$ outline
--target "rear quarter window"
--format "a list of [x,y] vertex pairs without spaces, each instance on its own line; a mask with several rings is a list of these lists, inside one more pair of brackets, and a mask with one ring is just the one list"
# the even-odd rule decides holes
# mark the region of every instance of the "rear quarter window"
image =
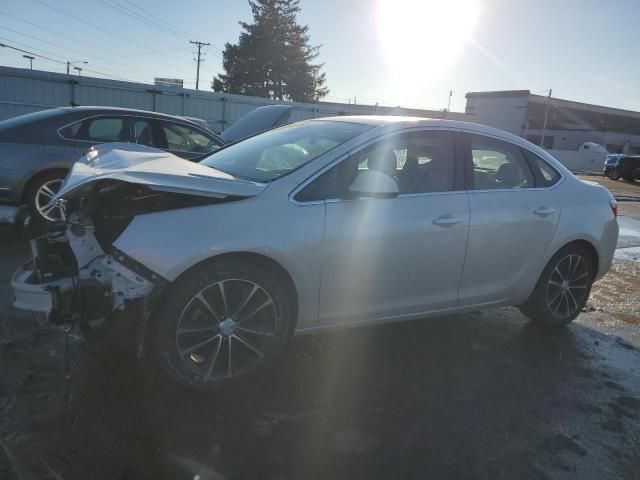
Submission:
[[525,149],[523,149],[525,155],[530,163],[536,177],[536,187],[548,187],[553,185],[559,181],[560,175],[558,171],[547,162],[537,155]]

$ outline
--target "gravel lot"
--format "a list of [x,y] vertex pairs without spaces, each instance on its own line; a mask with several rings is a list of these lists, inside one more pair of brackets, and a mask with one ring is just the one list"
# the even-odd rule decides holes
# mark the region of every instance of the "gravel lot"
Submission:
[[[25,244],[3,240],[0,263],[0,479],[191,479],[198,474],[200,479],[398,478],[513,479],[640,479],[640,348],[638,294],[640,263],[617,258],[612,272],[596,285],[587,310],[570,327],[550,333],[530,326],[516,309],[506,308],[471,314],[362,329],[345,330],[294,339],[272,371],[259,384],[215,395],[195,395],[159,384],[150,370],[123,351],[90,347],[76,333],[37,323],[32,317],[10,307],[9,276],[29,255]],[[635,205],[621,209],[632,228]],[[633,237],[621,238],[621,246],[633,248]],[[619,187],[640,193],[640,185]]]

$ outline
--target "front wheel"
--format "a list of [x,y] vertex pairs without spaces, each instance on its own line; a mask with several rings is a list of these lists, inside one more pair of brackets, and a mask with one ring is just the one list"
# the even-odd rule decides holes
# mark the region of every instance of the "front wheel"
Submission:
[[170,379],[195,390],[214,391],[246,380],[268,364],[281,350],[290,330],[291,317],[285,291],[273,275],[253,265],[237,262],[224,262],[216,264],[204,265],[190,272],[177,283],[169,301],[161,314],[153,340],[154,358]]
[[612,180],[618,180],[621,176],[619,170],[616,168],[614,168],[608,172],[608,177]]
[[549,326],[561,326],[569,323],[576,318],[587,302],[595,274],[594,267],[591,257],[586,249],[578,245],[562,248],[550,261],[541,275],[531,296],[520,309],[524,315],[537,323]]

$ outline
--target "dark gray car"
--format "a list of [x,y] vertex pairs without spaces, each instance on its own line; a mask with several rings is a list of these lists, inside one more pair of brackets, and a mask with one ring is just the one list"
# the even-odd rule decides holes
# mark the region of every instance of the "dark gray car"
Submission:
[[[0,122],[0,203],[12,205],[27,204],[33,212],[47,220],[58,220],[58,209],[46,206],[62,184],[70,167],[94,145],[112,142],[131,142],[164,150],[183,158],[195,161],[226,144],[284,123],[289,119],[290,106],[273,105],[259,108],[244,117],[220,136],[203,127],[201,123],[185,118],[147,111],[108,107],[64,107],[27,114]],[[233,135],[234,126],[239,135]]]

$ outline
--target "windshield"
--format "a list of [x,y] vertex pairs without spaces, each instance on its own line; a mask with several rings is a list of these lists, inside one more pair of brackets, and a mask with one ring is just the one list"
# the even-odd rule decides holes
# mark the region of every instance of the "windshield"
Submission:
[[371,128],[373,126],[339,121],[316,121],[298,123],[273,130],[250,138],[228,147],[204,159],[200,163],[240,178],[260,182],[268,182],[290,173],[330,150],[340,145]]

